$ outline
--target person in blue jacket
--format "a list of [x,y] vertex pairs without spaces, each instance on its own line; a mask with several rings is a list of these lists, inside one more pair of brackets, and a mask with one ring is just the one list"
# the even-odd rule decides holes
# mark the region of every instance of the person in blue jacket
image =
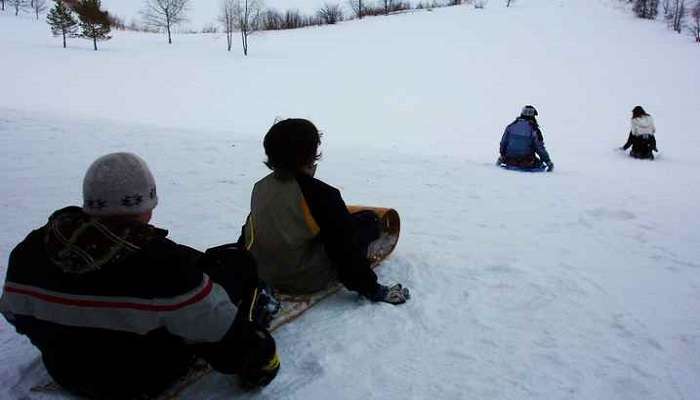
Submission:
[[526,105],[522,110],[521,114],[514,122],[507,126],[500,143],[500,157],[498,161],[499,165],[517,168],[517,169],[532,170],[545,169],[551,172],[554,166],[544,144],[543,136],[536,119],[538,112],[532,105]]

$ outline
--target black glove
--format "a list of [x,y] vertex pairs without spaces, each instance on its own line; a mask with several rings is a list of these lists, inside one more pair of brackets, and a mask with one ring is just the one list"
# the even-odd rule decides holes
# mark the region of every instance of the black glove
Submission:
[[275,296],[274,290],[268,285],[262,282],[258,285],[257,292],[257,296],[253,303],[252,312],[253,320],[252,322],[259,326],[266,328],[269,328],[271,322],[281,309],[281,303]]
[[396,284],[390,287],[382,285],[378,285],[374,293],[366,297],[375,302],[384,302],[396,305],[405,303],[406,301],[410,299],[410,293],[408,288],[404,288],[401,284]]
[[547,163],[547,167],[546,171],[548,172],[552,172],[554,168],[554,166],[553,161],[552,163],[551,161]]

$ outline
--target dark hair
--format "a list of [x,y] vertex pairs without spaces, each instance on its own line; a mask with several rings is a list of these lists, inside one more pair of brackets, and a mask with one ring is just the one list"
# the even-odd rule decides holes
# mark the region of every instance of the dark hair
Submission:
[[267,159],[264,164],[274,171],[281,170],[293,173],[304,167],[312,165],[316,161],[320,159],[321,155],[318,151],[321,135],[315,126],[309,121],[305,119],[287,119],[275,123],[270,129],[264,139],[264,147]]
[[644,116],[648,116],[649,114],[640,106],[636,106],[632,111],[633,115],[632,119],[637,118]]

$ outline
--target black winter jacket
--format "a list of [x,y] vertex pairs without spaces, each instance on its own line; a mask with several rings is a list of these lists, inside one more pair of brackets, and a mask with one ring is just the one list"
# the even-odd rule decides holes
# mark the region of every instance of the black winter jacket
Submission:
[[[267,333],[267,348],[262,350],[250,341],[260,341],[236,311],[246,287],[257,284],[255,264],[238,265],[248,276],[247,281],[226,278],[226,272],[214,271],[215,279],[202,272],[202,253],[166,239],[167,231],[143,224],[112,224],[89,217],[76,206],[54,212],[48,224],[32,233],[12,251],[0,308],[5,318],[38,347],[47,370],[57,383],[79,395],[100,398],[127,398],[144,394],[157,394],[187,371],[196,356],[203,357],[221,372],[234,374],[254,362],[256,357],[269,359],[274,352],[274,343]],[[237,281],[239,287],[223,286],[219,282]]]

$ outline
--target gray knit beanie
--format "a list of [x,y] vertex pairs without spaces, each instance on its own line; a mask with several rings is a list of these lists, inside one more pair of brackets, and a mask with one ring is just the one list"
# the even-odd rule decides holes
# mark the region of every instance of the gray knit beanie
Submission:
[[109,154],[101,157],[94,161],[86,173],[83,183],[83,211],[90,215],[99,216],[137,215],[150,211],[155,208],[158,202],[155,181],[145,161],[135,154],[122,152]]

